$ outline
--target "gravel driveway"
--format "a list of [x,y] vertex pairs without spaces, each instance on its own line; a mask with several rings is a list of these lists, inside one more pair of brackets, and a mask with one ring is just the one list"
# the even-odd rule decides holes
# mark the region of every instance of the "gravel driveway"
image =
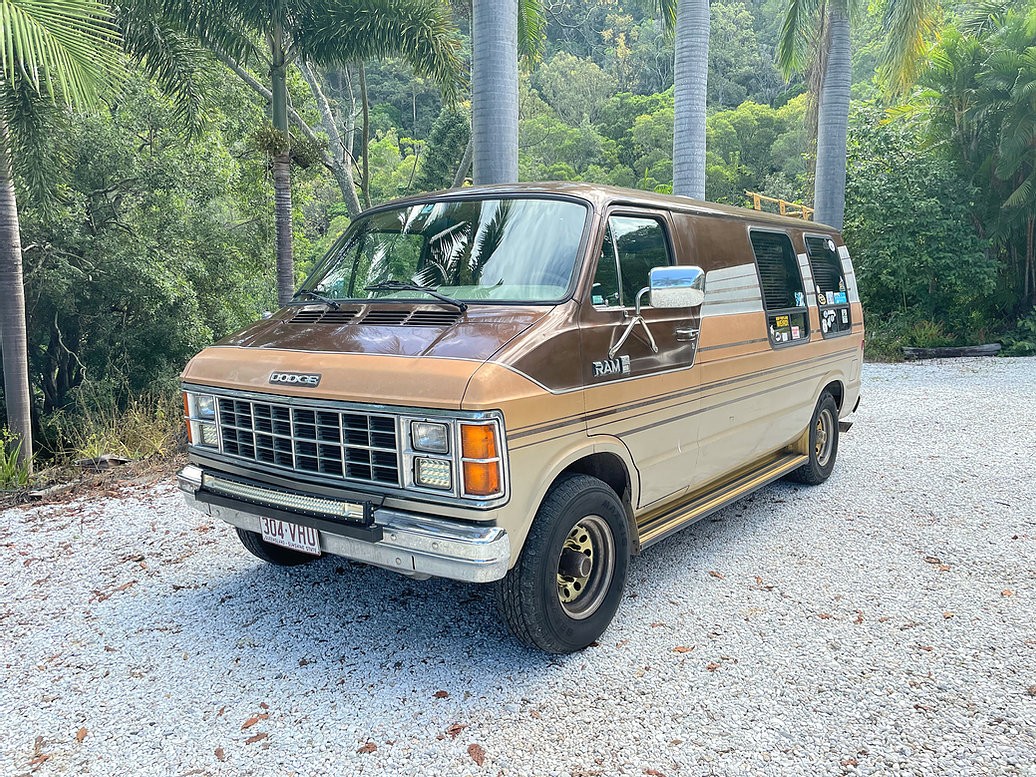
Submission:
[[635,775],[911,773],[1036,775],[1036,359],[985,359],[865,367],[864,397],[853,431],[844,437],[834,477],[818,488],[776,484],[647,551],[633,562],[626,599],[602,643],[572,657],[549,657],[517,647],[497,621],[487,590],[448,581],[418,582],[332,558],[295,570],[268,568],[242,550],[231,530],[184,508],[173,486],[165,484],[75,503],[6,511],[0,518],[0,637],[4,666],[0,700],[0,772],[11,774]]

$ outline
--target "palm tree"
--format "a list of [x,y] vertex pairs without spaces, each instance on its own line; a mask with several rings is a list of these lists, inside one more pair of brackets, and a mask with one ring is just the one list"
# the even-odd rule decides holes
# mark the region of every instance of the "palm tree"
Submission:
[[32,462],[31,395],[29,390],[26,327],[19,220],[13,174],[16,163],[33,161],[17,157],[18,150],[35,146],[39,139],[31,135],[40,125],[32,119],[51,102],[80,107],[91,103],[119,70],[117,36],[107,8],[94,0],[0,0],[0,28],[4,37],[0,49],[0,217],[0,330],[2,334],[5,404],[12,445],[18,447],[20,463],[30,471]]
[[[808,58],[818,81],[817,141],[814,203],[816,220],[840,229],[843,225],[845,200],[846,148],[851,79],[850,40],[850,17],[866,11],[863,0],[788,0],[777,51],[777,62],[786,75],[805,66]],[[919,58],[926,48],[937,6],[935,0],[888,0],[883,25],[884,41],[880,70],[891,91],[901,91],[909,85],[916,74]]]
[[705,199],[706,140],[706,100],[710,29],[709,0],[679,0],[676,10],[674,89],[674,103],[673,194]]
[[[287,100],[287,74],[291,65],[311,63],[342,67],[392,55],[401,56],[418,74],[432,77],[450,98],[463,69],[458,56],[459,40],[443,6],[435,0],[233,0],[161,0],[163,13],[196,37],[250,86],[270,98],[272,124],[277,136],[271,148],[274,183],[278,297],[282,305],[291,299],[294,289],[289,119],[292,112]],[[271,75],[269,90],[256,83],[242,63],[253,60]],[[303,71],[319,104],[322,100],[312,70]],[[336,177],[342,182],[342,171],[335,168]],[[258,36],[263,42],[262,48],[253,42]],[[321,113],[330,116],[321,102]],[[347,185],[342,190],[349,201]]]

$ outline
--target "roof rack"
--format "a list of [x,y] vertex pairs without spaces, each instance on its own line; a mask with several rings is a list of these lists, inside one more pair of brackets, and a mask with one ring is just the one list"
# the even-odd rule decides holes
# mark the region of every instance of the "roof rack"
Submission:
[[780,215],[812,221],[815,209],[800,203],[796,203],[777,198],[769,197],[756,192],[746,191],[745,194],[751,199],[753,209],[757,211],[763,211],[763,203],[776,205]]

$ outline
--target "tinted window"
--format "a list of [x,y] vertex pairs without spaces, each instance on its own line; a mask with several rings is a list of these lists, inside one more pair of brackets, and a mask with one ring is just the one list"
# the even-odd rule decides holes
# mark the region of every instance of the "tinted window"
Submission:
[[843,267],[834,242],[830,238],[816,237],[807,237],[805,241],[816,290],[818,305],[820,309],[821,329],[825,337],[837,334],[845,333],[851,330],[851,310],[849,305]]
[[788,234],[753,230],[750,235],[761,281],[764,303],[767,314],[770,335],[772,343],[784,343],[809,340],[808,320],[805,293],[797,258]]
[[[634,308],[639,291],[648,286],[649,274],[652,268],[671,264],[666,234],[662,224],[654,219],[624,216],[610,218],[595,277],[592,301],[596,305],[618,305]],[[646,294],[641,307],[649,306]]]

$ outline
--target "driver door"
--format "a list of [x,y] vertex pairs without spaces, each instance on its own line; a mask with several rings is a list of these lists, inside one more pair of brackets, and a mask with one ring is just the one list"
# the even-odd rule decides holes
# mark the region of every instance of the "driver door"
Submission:
[[609,212],[597,241],[596,264],[588,298],[583,301],[580,320],[588,434],[618,436],[631,452],[641,481],[638,509],[680,495],[690,484],[698,453],[698,375],[693,366],[696,349],[700,309],[652,309],[648,292],[639,297],[643,322],[635,321],[638,293],[648,286],[648,274],[653,267],[694,263],[687,244],[674,232],[667,212],[624,208]]

